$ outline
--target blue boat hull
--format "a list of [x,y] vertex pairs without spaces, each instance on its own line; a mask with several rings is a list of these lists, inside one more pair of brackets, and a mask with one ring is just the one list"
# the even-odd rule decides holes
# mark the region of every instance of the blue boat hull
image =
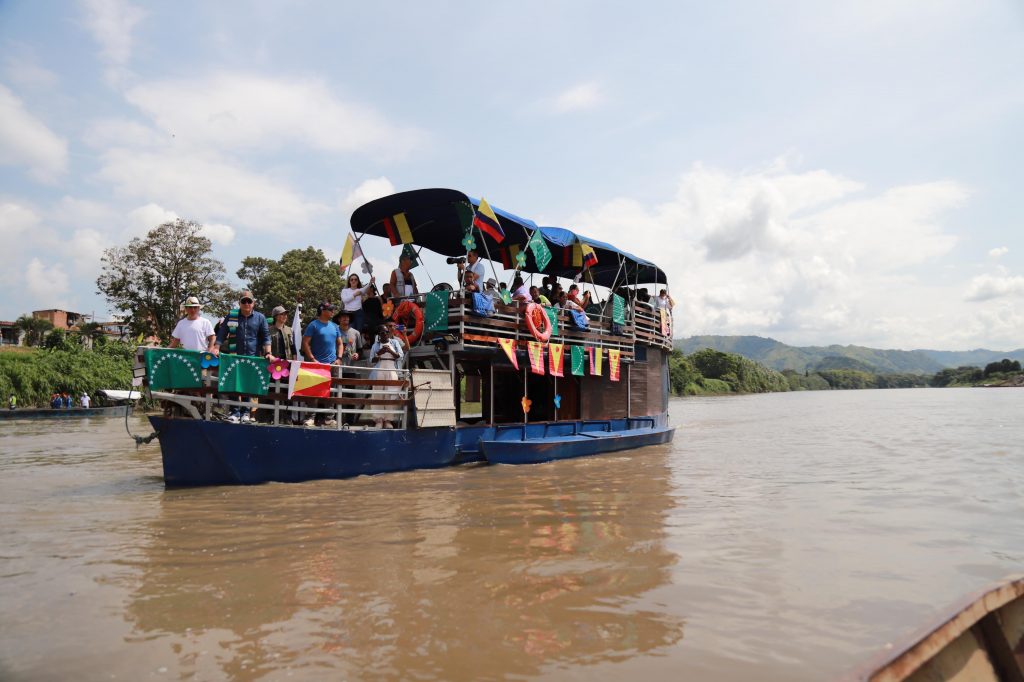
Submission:
[[520,425],[443,427],[408,430],[342,430],[260,425],[240,425],[223,422],[150,416],[150,421],[159,434],[165,482],[168,486],[192,486],[337,479],[419,469],[430,469],[484,461],[485,444],[525,436],[529,440],[568,436],[581,433],[612,433],[616,438],[579,436],[582,440],[555,452],[546,444],[538,444],[533,461],[544,461],[637,447],[670,441],[674,430],[665,426],[666,415],[640,420],[651,428],[636,428],[638,420],[616,420],[546,423]]
[[480,446],[487,461],[494,464],[532,464],[619,451],[670,442],[674,436],[675,427],[653,427],[631,428],[619,431],[584,431],[574,434],[555,435],[543,437],[523,437],[517,434],[502,438],[500,433],[498,439],[482,441]]

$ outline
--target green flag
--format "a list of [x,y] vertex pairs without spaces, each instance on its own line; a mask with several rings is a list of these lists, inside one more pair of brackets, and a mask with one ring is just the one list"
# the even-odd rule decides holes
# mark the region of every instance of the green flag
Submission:
[[453,202],[454,207],[460,224],[464,232],[467,233],[472,229],[472,223],[474,215],[474,210],[470,205],[464,202]]
[[419,263],[416,251],[412,244],[407,243],[404,244],[401,256],[408,256],[411,261],[411,268],[417,267]]
[[201,369],[201,352],[178,348],[174,349],[152,348],[145,351],[146,369],[150,390],[185,388],[200,388],[202,384]]
[[425,300],[425,325],[426,331],[444,331],[449,329],[448,318],[448,291],[427,292]]
[[624,325],[625,323],[625,301],[623,297],[613,294],[612,297],[612,321],[617,324]]
[[585,349],[581,346],[570,346],[571,350],[571,374],[578,376],[583,376],[584,372],[586,356]]
[[270,378],[267,359],[257,357],[221,354],[218,379],[218,391],[226,393],[239,393],[257,395],[266,395],[269,388]]
[[551,326],[551,336],[556,336],[559,334],[558,315],[558,309],[551,307],[545,307],[544,309],[548,316]]
[[553,258],[539,230],[535,230],[529,241],[528,246],[533,253],[538,272],[543,271]]

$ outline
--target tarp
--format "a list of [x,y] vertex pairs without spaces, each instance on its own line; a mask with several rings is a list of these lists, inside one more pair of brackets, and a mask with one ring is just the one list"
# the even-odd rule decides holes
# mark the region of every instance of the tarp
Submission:
[[[639,258],[608,243],[592,239],[567,228],[539,226],[533,221],[503,210],[491,204],[506,237],[501,244],[478,230],[473,230],[479,253],[501,263],[501,249],[515,244],[524,250],[533,231],[539,229],[552,255],[552,261],[542,270],[538,269],[531,250],[526,250],[527,258],[523,271],[530,273],[552,274],[565,278],[572,278],[581,271],[579,266],[573,266],[571,254],[573,244],[580,242],[588,244],[597,252],[598,264],[590,269],[592,281],[597,285],[612,286],[620,267],[620,258],[625,260],[624,273],[628,280],[620,274],[618,283],[668,283],[664,272],[652,262]],[[387,237],[385,219],[403,212],[408,221],[415,244],[445,256],[460,256],[466,252],[462,241],[464,230],[457,205],[477,207],[480,201],[456,190],[437,188],[415,190],[395,194],[372,201],[356,209],[351,218],[351,226],[356,233]]]

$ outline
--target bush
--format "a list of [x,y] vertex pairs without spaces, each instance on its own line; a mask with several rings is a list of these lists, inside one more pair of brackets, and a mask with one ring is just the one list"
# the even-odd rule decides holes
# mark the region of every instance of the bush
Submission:
[[[19,406],[48,406],[51,393],[65,391],[76,397],[85,392],[94,396],[99,389],[126,389],[130,387],[132,375],[132,352],[126,355],[122,352],[84,351],[79,347],[72,350],[59,349],[21,353],[0,353],[0,395],[4,401],[13,393],[17,396]],[[108,344],[108,346],[122,346],[125,344]]]

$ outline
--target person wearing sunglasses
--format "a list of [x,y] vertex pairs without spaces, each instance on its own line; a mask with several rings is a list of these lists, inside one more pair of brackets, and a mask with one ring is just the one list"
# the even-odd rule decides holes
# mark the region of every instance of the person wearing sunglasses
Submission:
[[[232,310],[221,325],[214,340],[207,350],[217,356],[221,350],[235,354],[262,357],[272,360],[269,326],[265,316],[254,309],[254,299],[252,293],[247,290],[241,293],[238,310]],[[227,421],[248,423],[252,421],[249,408],[232,408]]]

